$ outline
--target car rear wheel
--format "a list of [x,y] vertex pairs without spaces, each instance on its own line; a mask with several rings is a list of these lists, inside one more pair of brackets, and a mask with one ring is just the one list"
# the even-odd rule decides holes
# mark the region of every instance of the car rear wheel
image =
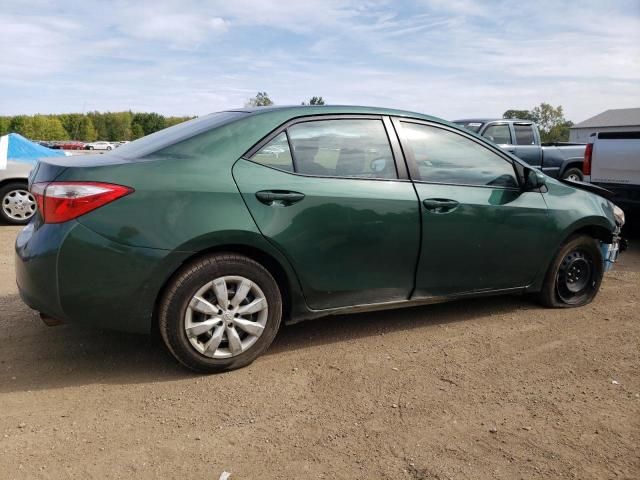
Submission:
[[282,314],[282,299],[277,283],[271,275],[262,265],[247,257],[235,254],[216,254],[198,260],[184,268],[169,284],[162,299],[158,313],[159,329],[165,344],[174,357],[184,365],[195,371],[211,373],[235,369],[248,365],[269,347],[280,326]]
[[603,257],[597,240],[584,234],[570,239],[562,246],[548,270],[540,296],[541,303],[548,307],[561,308],[577,307],[585,305],[591,302],[599,290],[604,272]]
[[14,182],[0,187],[0,218],[6,223],[17,225],[23,225],[27,223],[35,213],[37,209],[37,205],[34,197],[27,189],[27,185],[19,182]]
[[574,181],[583,181],[584,178],[583,173],[580,169],[576,168],[571,168],[564,172],[564,173],[562,178]]

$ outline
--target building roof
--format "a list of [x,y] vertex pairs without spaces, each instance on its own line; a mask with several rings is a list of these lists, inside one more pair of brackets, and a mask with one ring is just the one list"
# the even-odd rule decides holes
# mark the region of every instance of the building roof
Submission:
[[573,126],[572,129],[586,128],[603,127],[640,126],[640,107],[638,108],[614,109],[607,110],[599,114]]

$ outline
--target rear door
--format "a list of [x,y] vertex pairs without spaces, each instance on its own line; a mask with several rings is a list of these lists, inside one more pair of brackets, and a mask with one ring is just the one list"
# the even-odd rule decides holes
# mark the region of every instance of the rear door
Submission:
[[512,125],[515,142],[514,148],[516,156],[535,168],[542,168],[542,151],[537,131],[532,122],[514,122]]
[[524,287],[531,283],[539,269],[544,247],[544,235],[549,225],[545,203],[540,192],[524,192],[520,189],[512,163],[509,159],[471,136],[441,125],[410,120],[394,119],[410,171],[415,184],[422,208],[422,250],[416,274],[415,298],[445,296],[476,292]]
[[373,116],[325,116],[300,119],[285,125],[251,150],[234,165],[233,174],[239,189],[262,234],[285,254],[296,270],[309,306],[318,309],[406,300],[413,288],[414,272],[419,250],[420,226],[419,205],[414,188],[407,175],[396,137],[389,138],[388,128],[392,128],[389,119]]

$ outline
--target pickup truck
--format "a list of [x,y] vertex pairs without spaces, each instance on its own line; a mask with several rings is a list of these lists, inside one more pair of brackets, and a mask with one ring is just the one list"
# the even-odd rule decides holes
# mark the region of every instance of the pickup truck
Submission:
[[626,132],[601,132],[592,134],[586,147],[584,164],[583,169],[585,181],[611,191],[615,195],[612,199],[615,203],[628,210],[640,210],[640,131]]
[[501,148],[513,154],[551,177],[579,181],[583,180],[582,166],[586,144],[559,143],[541,144],[540,136],[537,126],[532,121],[516,119],[464,119],[454,121],[453,123],[472,131],[494,142]]

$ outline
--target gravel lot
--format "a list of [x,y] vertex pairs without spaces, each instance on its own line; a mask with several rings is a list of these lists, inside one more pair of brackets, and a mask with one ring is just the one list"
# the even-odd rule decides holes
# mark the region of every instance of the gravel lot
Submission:
[[320,320],[283,329],[268,353],[246,369],[221,375],[196,376],[180,368],[151,337],[92,330],[66,325],[49,329],[19,299],[14,282],[13,244],[18,228],[1,226],[0,237],[0,478],[193,478],[217,480],[224,470],[232,472],[232,479],[363,478],[407,479],[512,478],[640,479],[640,248],[626,253],[615,271],[608,274],[596,302],[578,310],[546,310],[521,297],[503,297]]

